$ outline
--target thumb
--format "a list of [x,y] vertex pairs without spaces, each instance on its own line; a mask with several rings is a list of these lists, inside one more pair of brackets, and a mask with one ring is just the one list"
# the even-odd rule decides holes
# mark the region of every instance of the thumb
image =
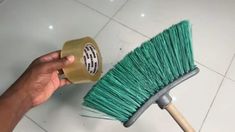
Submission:
[[53,72],[57,70],[61,69],[68,65],[73,63],[75,59],[76,58],[72,55],[71,55],[64,57],[60,59],[49,62],[46,63],[45,66],[46,67],[48,72]]

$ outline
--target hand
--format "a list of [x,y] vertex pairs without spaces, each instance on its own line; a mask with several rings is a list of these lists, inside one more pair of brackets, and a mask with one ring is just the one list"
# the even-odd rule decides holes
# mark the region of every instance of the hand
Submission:
[[0,96],[0,132],[8,132],[13,130],[16,125],[26,112],[30,109],[48,100],[51,95],[60,87],[70,83],[67,79],[60,79],[58,74],[61,69],[71,64],[74,60],[74,56],[68,56],[64,58],[60,59],[60,51],[56,51],[40,57],[33,61],[30,65],[17,81],[6,91]]
[[74,62],[74,56],[68,56],[64,58],[60,59],[60,51],[56,51],[42,56],[34,60],[18,80],[13,84],[11,88],[18,92],[23,96],[24,96],[28,97],[31,102],[32,107],[39,105],[48,100],[49,98],[58,88],[71,83],[66,79],[60,79],[58,73],[59,75],[59,71],[63,71],[61,69]]

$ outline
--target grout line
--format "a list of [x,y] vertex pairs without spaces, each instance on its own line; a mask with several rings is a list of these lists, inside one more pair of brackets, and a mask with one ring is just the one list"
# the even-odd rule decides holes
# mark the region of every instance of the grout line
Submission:
[[225,78],[226,77],[223,77],[222,81],[221,81],[219,86],[213,99],[210,105],[208,110],[207,111],[205,116],[203,120],[200,128],[199,127],[199,132],[201,132],[202,129],[208,116],[210,111],[212,107],[219,92]]
[[199,131],[200,132],[202,129],[209,114],[210,110],[211,110],[213,105],[214,105],[216,97],[217,97],[223,83],[230,68],[235,57],[235,55],[234,55],[230,62],[230,63],[225,73],[225,77],[224,75],[223,78],[219,86],[213,99],[206,114],[205,118],[204,118],[200,128]]
[[77,0],[73,0],[76,2],[92,10],[93,11],[94,11],[99,14],[104,16],[105,17],[109,18],[108,19],[108,20],[102,27],[94,36],[95,39],[101,31],[110,23],[111,19],[110,17],[99,11],[94,8],[91,7],[84,3]]
[[[235,54],[234,54],[230,63],[229,67],[226,72],[225,75],[226,77],[227,75],[227,74],[229,70],[230,69],[233,62],[234,60],[235,62]],[[228,78],[229,78],[229,77],[228,76]]]
[[108,22],[100,29],[102,30],[99,30],[97,34],[96,34],[94,38],[96,38],[98,35],[104,28],[109,22],[110,24],[110,20],[111,22],[112,20],[125,27],[143,36],[149,39],[151,38],[146,35],[128,26],[117,20],[113,18],[116,14],[117,16],[117,14],[128,2],[128,0],[114,13],[115,14],[111,16],[113,17],[110,17],[99,11],[94,8],[91,7],[77,0],[73,0],[84,6],[102,15],[109,18]]
[[225,78],[229,79],[230,80],[235,82],[235,80],[229,77],[227,77],[227,74],[230,69],[233,62],[234,60],[235,62],[235,54],[234,54],[230,63],[229,69],[228,67],[226,74],[225,72]]
[[101,32],[102,30],[103,32],[103,30],[111,21],[111,19],[109,19],[99,31],[95,34],[94,38],[96,39],[97,37]]
[[45,132],[48,132],[46,129],[41,126],[35,121],[28,116],[26,114],[25,117],[31,121]]
[[[203,64],[196,60],[195,61],[195,62],[209,70],[215,73],[217,73],[217,74],[222,76],[226,78],[227,79],[231,80],[231,81],[235,82],[235,80],[231,78],[226,76],[227,73],[224,75],[218,72]],[[234,54],[234,59],[233,59],[235,62],[235,56]]]
[[[219,92],[223,83],[225,78],[235,82],[235,80],[232,79],[228,77],[226,77],[227,74],[235,57],[235,53],[224,75],[214,70],[203,64],[198,61],[195,60],[195,62],[206,68],[211,71],[216,73],[222,76],[223,76],[223,78],[219,86],[213,99],[211,104],[210,105],[205,117],[203,120],[202,124],[199,130],[200,131],[201,131],[207,118],[212,107]],[[114,16],[116,16],[119,11],[125,6],[128,1],[128,0],[116,11],[116,12],[111,18],[108,16],[98,11],[97,10],[86,5],[85,4],[78,1],[78,2],[91,9],[109,18],[109,20],[101,29],[95,36],[95,39],[99,33],[106,27],[108,23],[113,20],[114,21],[127,28],[145,37],[149,39],[149,38],[151,38],[146,35],[136,30],[115,19],[114,20]]]
[[225,78],[234,82],[235,82],[235,80],[229,77],[225,77]]
[[111,18],[109,16],[95,9],[96,8],[91,7],[84,3],[77,0],[73,0],[76,2],[94,11],[106,17]]
[[149,39],[151,38],[146,35],[128,26],[117,20],[112,18],[112,20],[127,28],[145,37]]
[[109,19],[99,31],[95,34],[94,38],[98,38],[96,37],[100,34],[101,30],[102,32],[104,28],[113,20],[112,17],[113,17],[125,6],[128,1],[129,0],[126,0],[126,1],[114,14],[110,17],[107,15],[101,12],[96,9],[91,7],[84,3],[77,0],[73,0],[76,2],[94,11],[108,18],[109,18]]
[[108,23],[104,23],[106,24],[98,31],[94,37],[94,38],[98,38],[96,37],[100,34],[101,30],[102,32],[103,30],[113,19],[112,18],[125,6],[128,1],[128,0],[111,16],[113,17],[107,17],[110,19],[106,22]]
[[[117,16],[117,14],[128,2],[128,0],[114,13],[115,14],[110,17],[99,11],[81,2],[77,0],[74,1],[79,2],[77,3],[81,4],[86,7],[104,16],[109,18],[109,21],[103,26],[105,26],[112,20],[129,29],[147,38],[151,38],[146,35],[128,26],[113,18],[116,14]],[[100,31],[95,35],[95,39],[96,38],[98,34]],[[101,31],[103,28],[105,27],[101,28]]]
[[[119,11],[127,4],[128,0],[116,11],[112,17],[110,17],[99,11],[81,2],[77,0],[75,0],[75,1],[88,8],[108,18],[109,18],[109,19],[101,29],[96,33],[95,38],[96,38],[101,31],[109,24],[112,20],[129,29],[149,39],[149,38],[151,38],[146,35],[130,27],[115,19],[114,20],[114,16],[116,16]],[[233,81],[235,81],[235,80],[232,79],[228,77],[226,77],[227,73],[230,68],[233,61],[234,59],[235,61],[235,53],[234,55],[227,70],[226,69],[225,75],[222,74],[212,69],[201,63],[197,61],[194,61],[197,63],[211,71],[212,71],[222,76],[223,76],[223,78],[220,84],[212,101],[204,119],[203,120],[202,124],[199,130],[200,132],[203,127],[206,120],[211,109],[214,104],[216,98],[220,90],[225,78],[229,79]],[[46,129],[41,126],[36,122],[28,116],[26,114],[25,117],[31,121],[36,125],[43,130],[43,131],[48,132]],[[0,4],[5,4],[3,3],[5,2],[1,3]]]
[[111,19],[110,17],[99,11],[94,8],[91,7],[85,4],[84,3],[77,0],[73,0],[84,6],[102,15],[108,18],[108,20],[102,27],[94,36],[95,39],[101,31],[110,23]]
[[216,73],[224,77],[225,77],[225,75],[218,72],[203,64],[196,60],[195,61],[195,62],[206,68],[211,71]]
[[[135,29],[134,29],[115,19],[114,18],[121,9],[127,4],[128,0],[114,13],[115,14],[110,17],[107,15],[97,10],[96,9],[89,6],[77,0],[75,0],[75,1],[92,10],[110,19],[105,23],[105,24],[96,34],[94,38],[96,38],[101,31],[109,24],[112,20],[129,29],[149,39],[150,37],[140,32]],[[216,73],[222,76],[223,76],[223,78],[219,86],[213,99],[211,104],[210,105],[205,117],[203,120],[202,124],[199,130],[200,131],[201,131],[208,116],[211,109],[215,102],[215,100],[220,90],[225,78],[229,79],[230,80],[235,82],[235,80],[232,79],[228,77],[226,77],[227,73],[230,68],[232,63],[235,58],[235,53],[225,73],[225,75],[222,74],[214,70],[203,64],[198,61],[195,60],[195,62],[206,68],[211,71]],[[49,132],[47,130],[42,127],[36,122],[26,115],[24,116],[26,117],[33,122],[39,127],[45,131],[45,132]]]
[[[112,21],[114,21],[123,26],[129,29],[130,30],[131,30],[149,39],[152,38],[140,32],[135,29],[130,27],[127,25],[126,25],[123,23],[115,19],[114,16],[116,16],[119,11],[127,4],[129,0],[128,0],[114,13],[115,14],[111,16],[113,17],[110,17],[97,10],[96,9],[89,6],[77,0],[73,0],[81,4],[94,11],[104,16],[109,18],[109,19],[102,28],[98,31],[94,37],[95,39],[103,29]],[[232,79],[228,77],[226,77],[227,71],[224,76],[223,74],[218,72],[203,64],[198,61],[195,60],[195,62],[206,68],[211,71],[216,73],[232,81],[235,81],[235,80]],[[234,55],[233,59],[235,57],[235,53]]]
[[128,0],[126,0],[126,2],[113,14],[111,18],[112,18],[117,15],[118,12],[122,9],[123,9],[123,8],[128,2]]

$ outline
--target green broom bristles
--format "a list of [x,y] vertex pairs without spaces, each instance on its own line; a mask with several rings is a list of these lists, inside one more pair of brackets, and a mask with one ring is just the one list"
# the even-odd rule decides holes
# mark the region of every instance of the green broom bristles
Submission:
[[181,76],[189,72],[195,68],[194,59],[193,61],[192,44],[191,24],[187,21],[182,21],[159,34],[153,38],[145,42],[139,47],[133,51],[129,53],[117,64],[97,82],[84,98],[83,105],[90,108],[97,110],[110,116],[122,122],[126,122],[148,99],[162,89],[162,88]]

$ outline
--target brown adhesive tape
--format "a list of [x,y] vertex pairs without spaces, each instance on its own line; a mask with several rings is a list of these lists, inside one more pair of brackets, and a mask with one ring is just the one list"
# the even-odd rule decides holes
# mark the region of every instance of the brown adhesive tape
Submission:
[[97,81],[101,75],[102,71],[102,60],[100,52],[98,47],[96,43],[93,39],[89,37],[85,37],[80,39],[67,41],[64,45],[61,52],[61,57],[64,57],[70,55],[74,55],[75,59],[74,63],[62,69],[64,73],[66,78],[73,83],[86,83],[90,82]]

